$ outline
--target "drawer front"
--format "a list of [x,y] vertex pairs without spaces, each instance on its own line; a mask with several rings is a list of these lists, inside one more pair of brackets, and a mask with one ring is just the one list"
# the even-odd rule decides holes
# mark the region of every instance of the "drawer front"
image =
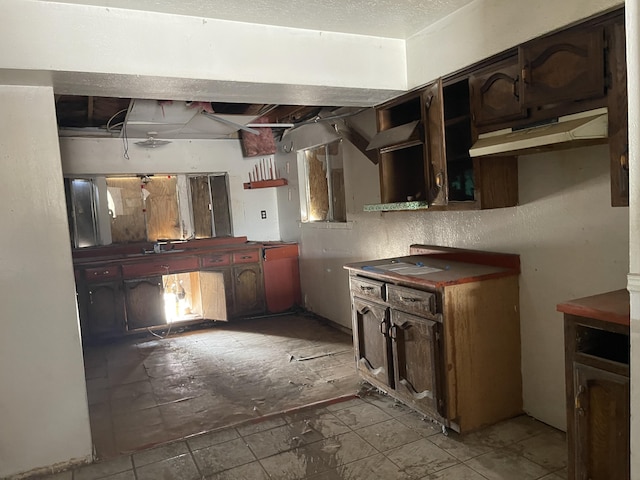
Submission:
[[248,263],[259,263],[260,257],[259,250],[252,250],[254,251],[234,252],[233,255],[233,264]]
[[126,278],[132,278],[153,275],[164,275],[177,272],[186,271],[197,271],[199,267],[198,257],[186,257],[184,258],[176,258],[172,259],[162,258],[143,263],[124,265],[122,266],[123,276]]
[[434,293],[393,285],[387,285],[387,301],[392,307],[405,312],[420,315],[425,315],[432,316],[436,314],[436,294]]
[[85,278],[87,282],[96,282],[103,281],[109,279],[117,279],[121,277],[120,267],[116,265],[111,266],[99,267],[85,269]]
[[353,296],[373,298],[385,301],[384,290],[385,283],[380,281],[353,276],[350,279],[350,288]]
[[204,268],[222,266],[230,265],[231,261],[230,254],[226,253],[221,254],[211,254],[204,256],[200,258],[201,267]]

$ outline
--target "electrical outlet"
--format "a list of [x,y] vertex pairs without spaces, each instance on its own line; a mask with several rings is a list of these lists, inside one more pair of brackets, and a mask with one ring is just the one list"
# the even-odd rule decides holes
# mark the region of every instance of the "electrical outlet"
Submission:
[[260,215],[261,213],[261,219],[265,219],[267,218],[267,214],[266,210],[261,210]]

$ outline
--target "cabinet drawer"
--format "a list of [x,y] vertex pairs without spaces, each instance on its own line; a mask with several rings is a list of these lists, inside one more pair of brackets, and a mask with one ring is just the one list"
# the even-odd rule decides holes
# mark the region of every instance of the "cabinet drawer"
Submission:
[[225,253],[221,254],[212,254],[204,256],[200,258],[201,267],[204,268],[230,265],[231,262],[230,255],[231,254]]
[[85,270],[85,279],[89,282],[94,282],[103,281],[109,279],[116,279],[121,277],[120,267],[116,265],[110,266],[90,268]]
[[366,297],[384,300],[384,282],[358,277],[350,277],[350,286],[352,294],[359,297]]
[[259,250],[255,250],[253,251],[237,252],[233,253],[233,264],[244,263],[259,263],[260,259]]
[[393,285],[387,285],[387,301],[392,307],[402,311],[419,315],[434,315],[436,312],[436,296],[434,293]]
[[123,276],[126,278],[132,278],[153,275],[163,275],[183,271],[197,271],[199,267],[198,257],[186,257],[170,259],[165,258],[142,263],[126,265],[122,265]]

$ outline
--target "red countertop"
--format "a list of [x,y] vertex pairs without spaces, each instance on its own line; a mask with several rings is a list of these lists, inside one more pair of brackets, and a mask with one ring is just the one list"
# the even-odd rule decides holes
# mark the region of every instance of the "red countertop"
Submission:
[[626,289],[623,289],[582,298],[571,300],[557,305],[557,310],[564,313],[584,317],[591,318],[622,325],[629,326],[630,322],[630,307],[629,294]]

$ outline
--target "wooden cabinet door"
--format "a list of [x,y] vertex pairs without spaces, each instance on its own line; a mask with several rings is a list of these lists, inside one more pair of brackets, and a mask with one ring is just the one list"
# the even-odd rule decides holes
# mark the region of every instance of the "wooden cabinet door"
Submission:
[[426,412],[442,416],[445,414],[441,383],[442,377],[442,365],[440,345],[440,337],[441,323],[395,310],[391,310],[391,323],[390,336],[392,340],[393,360],[395,379],[395,388],[398,395],[407,402],[414,405],[419,411]]
[[474,73],[469,77],[472,116],[475,126],[481,126],[502,123],[512,120],[526,117],[527,111],[520,100],[519,83],[519,75],[520,69],[517,57],[513,57],[492,66],[488,69]]
[[388,307],[353,296],[352,312],[354,348],[356,357],[357,367],[363,377],[375,385],[394,388],[393,381],[391,363],[390,345],[388,340],[389,322]]
[[426,113],[426,148],[428,160],[427,185],[429,192],[428,196],[430,204],[437,205],[446,205],[448,202],[448,188],[447,169],[445,144],[444,111],[442,82],[440,80],[424,90],[424,102]]
[[114,337],[124,332],[125,321],[124,298],[121,281],[116,282],[96,283],[88,284],[88,293],[86,299],[86,320],[83,326],[88,329],[88,336],[93,339],[98,338]]
[[602,26],[569,31],[532,41],[519,47],[519,55],[521,71],[520,97],[525,107],[533,107],[551,104],[568,102],[605,96],[604,61],[604,31]]
[[245,264],[233,267],[234,279],[234,312],[236,316],[240,316],[264,312],[264,294],[262,270],[259,264]]
[[608,92],[609,138],[611,181],[611,206],[629,206],[629,172],[628,149],[629,142],[628,129],[628,107],[625,38],[625,26],[623,21],[611,26],[608,38],[609,48],[609,70],[611,74],[611,85]]
[[164,303],[164,290],[161,276],[156,276],[142,279],[130,280],[125,280],[125,295],[127,327],[129,331],[148,327],[162,325],[166,324],[166,319]]
[[629,387],[629,378],[585,365],[574,363],[574,391],[575,399],[573,440],[575,444],[574,458],[569,460],[569,478],[577,480],[628,480],[630,473]]

